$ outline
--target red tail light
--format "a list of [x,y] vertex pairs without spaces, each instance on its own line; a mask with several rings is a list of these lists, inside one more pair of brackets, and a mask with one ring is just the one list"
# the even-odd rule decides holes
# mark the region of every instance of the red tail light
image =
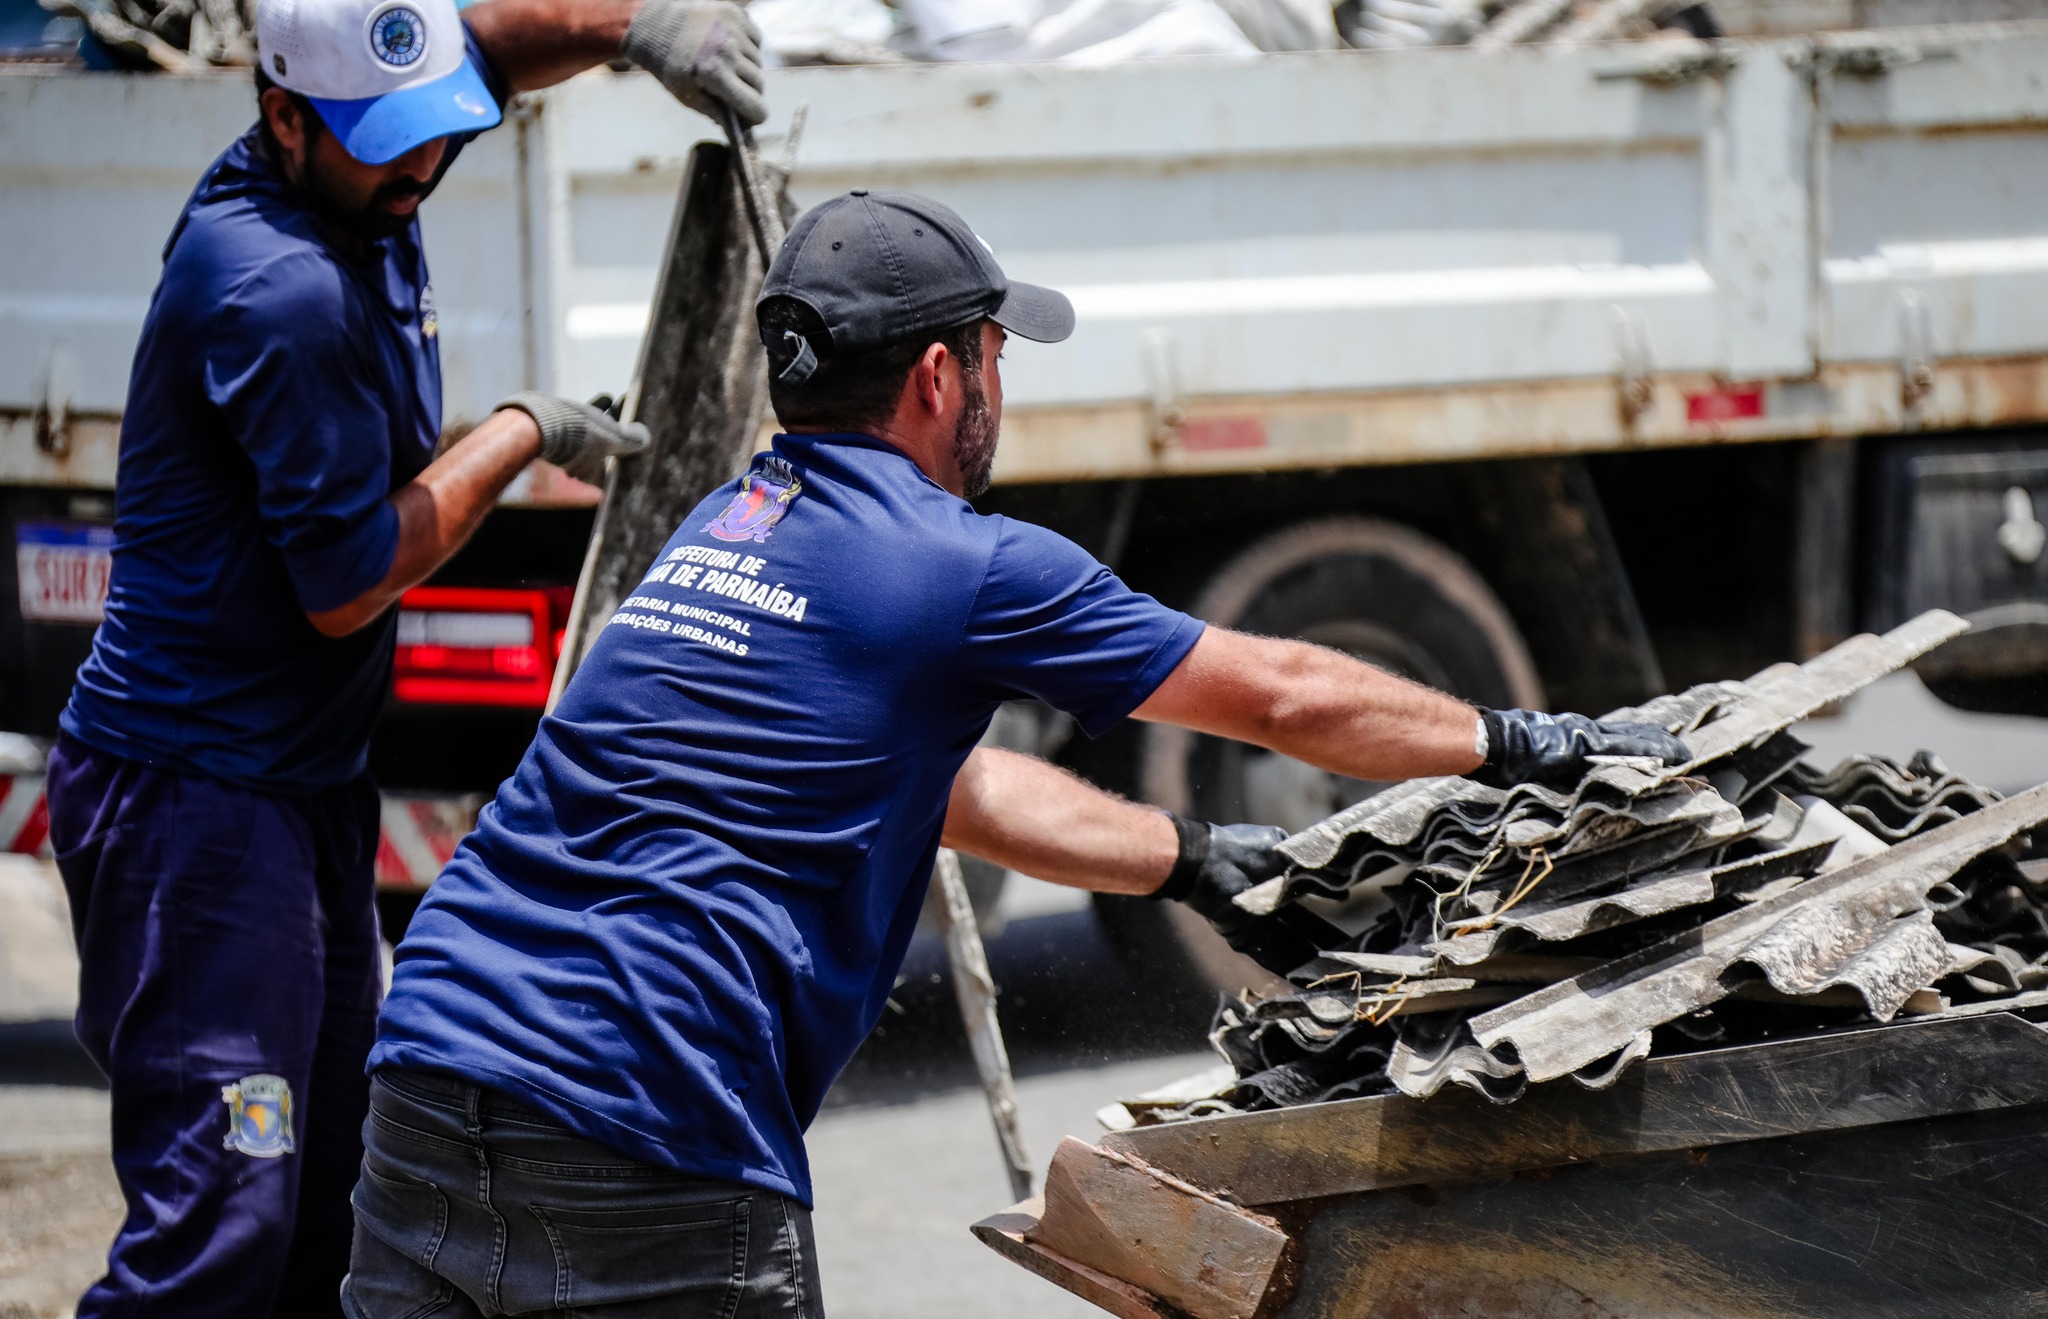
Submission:
[[393,684],[394,697],[406,703],[545,707],[571,593],[568,588],[514,590],[420,586],[405,593],[401,601]]

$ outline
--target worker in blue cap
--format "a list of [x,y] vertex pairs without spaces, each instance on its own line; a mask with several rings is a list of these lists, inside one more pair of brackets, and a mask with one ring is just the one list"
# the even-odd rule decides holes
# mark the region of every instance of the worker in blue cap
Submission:
[[173,228],[132,369],[118,468],[114,564],[106,614],[63,717],[48,776],[51,824],[83,963],[78,1035],[112,1084],[113,1158],[128,1208],[103,1276],[79,1303],[79,1316],[334,1316],[347,1261],[381,969],[372,889],[379,800],[364,774],[369,731],[388,687],[398,597],[453,555],[515,476],[538,456],[587,479],[647,437],[593,407],[540,394],[518,394],[440,454],[442,389],[436,316],[417,212],[469,139],[499,123],[507,99],[624,54],[694,109],[764,118],[758,34],[740,8],[723,0],[485,0],[459,16],[453,0],[256,0],[259,121],[206,171]]

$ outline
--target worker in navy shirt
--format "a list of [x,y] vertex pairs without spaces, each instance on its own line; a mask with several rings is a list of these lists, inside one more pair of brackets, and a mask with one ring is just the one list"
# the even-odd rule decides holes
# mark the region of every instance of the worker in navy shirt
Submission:
[[884,1009],[942,841],[1037,877],[1106,891],[1185,898],[1233,935],[1248,921],[1229,899],[1279,869],[1277,828],[1190,823],[1110,796],[1041,761],[976,745],[1003,700],[1042,699],[1097,736],[1133,714],[1262,744],[1362,780],[1477,771],[1503,778],[1573,777],[1596,751],[1684,756],[1663,730],[1474,708],[1326,649],[1217,630],[1135,592],[1074,544],[1035,525],[977,514],[965,499],[987,488],[1001,416],[1000,354],[1007,334],[1058,341],[1074,324],[1064,296],[1007,279],[981,241],[947,207],[911,195],[852,192],[802,217],[774,261],[758,308],[782,433],[748,470],[689,515],[606,625],[521,764],[430,891],[401,946],[373,1057],[372,1107],[347,1303],[358,1319],[548,1311],[591,1315],[818,1316],[803,1134],[833,1081]]
[[499,122],[506,97],[626,53],[700,109],[727,103],[749,123],[763,118],[756,36],[740,9],[717,0],[489,0],[459,18],[453,0],[257,0],[259,122],[207,170],[172,230],[133,366],[118,465],[114,565],[106,616],[63,718],[48,777],[51,826],[82,956],[79,1038],[112,1081],[113,1155],[128,1209],[104,1274],[78,1306],[80,1316],[300,1316],[338,1313],[381,975],[372,887],[379,801],[364,772],[369,729],[388,688],[397,598],[461,546],[510,480],[539,455],[589,479],[646,438],[593,408],[538,394],[519,394],[436,457],[443,422],[437,320],[416,212],[468,139]]

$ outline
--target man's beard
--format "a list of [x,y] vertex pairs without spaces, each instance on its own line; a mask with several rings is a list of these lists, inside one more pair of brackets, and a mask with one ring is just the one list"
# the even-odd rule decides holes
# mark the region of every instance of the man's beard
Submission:
[[996,420],[989,406],[979,370],[962,372],[963,408],[957,420],[953,440],[953,452],[957,466],[963,478],[965,497],[972,499],[986,492],[990,486],[998,438]]
[[361,209],[351,209],[339,203],[313,152],[307,150],[301,171],[300,185],[312,208],[322,220],[361,241],[374,242],[397,235],[412,225],[418,209],[398,215],[383,208],[385,203],[413,195],[424,200],[432,191],[438,179],[422,185],[409,178],[398,178],[381,185]]

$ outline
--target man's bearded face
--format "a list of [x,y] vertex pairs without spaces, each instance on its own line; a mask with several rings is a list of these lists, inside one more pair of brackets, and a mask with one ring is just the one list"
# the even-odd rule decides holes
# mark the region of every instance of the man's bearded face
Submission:
[[447,138],[432,139],[381,165],[364,164],[349,154],[308,101],[275,87],[264,90],[261,101],[269,134],[266,140],[303,201],[329,228],[360,241],[375,241],[401,233],[413,224],[419,205],[436,185],[450,145]]
[[997,419],[989,403],[980,366],[969,367],[963,362],[961,374],[963,405],[956,423],[953,439],[953,451],[957,466],[964,479],[964,495],[971,499],[985,493],[990,486],[998,438]]
[[[370,242],[396,235],[412,225],[420,202],[430,195],[439,180],[431,176],[424,180],[401,170],[366,186],[359,172],[369,168],[358,165],[352,170],[337,170],[317,144],[304,154],[299,183],[322,219],[357,238]],[[333,144],[333,137],[323,134],[324,143]]]

